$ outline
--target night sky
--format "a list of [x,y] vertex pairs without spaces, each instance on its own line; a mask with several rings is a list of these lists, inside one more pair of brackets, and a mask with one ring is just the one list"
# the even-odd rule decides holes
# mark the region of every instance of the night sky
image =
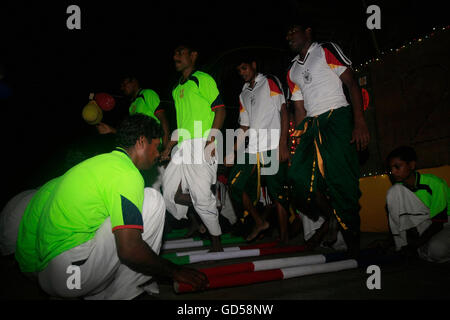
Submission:
[[[81,110],[86,103],[90,92],[106,92],[118,95],[118,78],[122,72],[136,73],[141,79],[142,86],[154,89],[163,100],[170,101],[172,88],[178,77],[172,63],[173,50],[182,39],[192,39],[200,45],[203,61],[216,71],[227,66],[214,62],[223,53],[241,47],[268,47],[284,55],[283,62],[292,58],[285,40],[285,25],[295,17],[308,16],[317,26],[316,31],[319,36],[338,43],[356,65],[376,56],[373,35],[380,49],[395,48],[416,37],[431,32],[432,28],[448,24],[447,13],[441,1],[350,1],[343,4],[339,1],[209,1],[200,2],[114,1],[105,2],[72,0],[49,4],[43,1],[26,3],[14,2],[0,4],[0,70],[5,75],[1,82],[12,90],[12,96],[0,100],[3,124],[1,131],[3,152],[4,186],[8,186],[3,194],[2,201],[20,191],[43,183],[59,170],[47,170],[56,166],[67,145],[80,137],[93,133],[81,117]],[[379,4],[382,15],[382,29],[371,33],[366,27],[365,4]],[[81,30],[67,30],[67,6],[77,4],[81,10]],[[234,76],[228,80],[240,87],[239,79]],[[118,100],[118,105],[126,105],[126,101]],[[230,101],[235,97],[226,97]]]

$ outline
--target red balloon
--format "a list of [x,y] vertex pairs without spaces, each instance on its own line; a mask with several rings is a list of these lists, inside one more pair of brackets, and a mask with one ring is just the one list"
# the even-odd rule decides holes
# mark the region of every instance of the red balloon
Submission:
[[115,99],[110,95],[106,93],[96,93],[94,98],[95,100],[102,110],[107,111],[108,111],[114,108],[115,104]]

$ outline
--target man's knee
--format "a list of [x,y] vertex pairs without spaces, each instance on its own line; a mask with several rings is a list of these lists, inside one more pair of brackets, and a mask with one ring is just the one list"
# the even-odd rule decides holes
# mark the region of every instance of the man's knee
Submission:
[[389,188],[389,189],[386,196],[386,200],[388,205],[388,207],[391,202],[398,202],[403,193],[408,189],[401,184],[397,183],[393,185]]
[[440,239],[431,239],[427,245],[427,250],[429,259],[433,261],[442,261],[448,259],[450,259],[450,244],[449,242],[445,242]]

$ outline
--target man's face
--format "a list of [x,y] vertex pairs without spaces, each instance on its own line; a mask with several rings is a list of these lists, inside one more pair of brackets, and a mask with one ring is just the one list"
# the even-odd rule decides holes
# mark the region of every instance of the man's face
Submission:
[[254,62],[250,63],[252,64],[245,63],[241,63],[237,68],[237,70],[239,74],[245,82],[249,82],[253,80],[255,78],[256,72],[256,63]]
[[153,166],[159,158],[160,155],[159,150],[160,138],[152,139],[149,143],[146,137],[141,137],[138,143],[138,147],[137,149],[139,157],[138,166],[139,169],[147,170]]
[[187,48],[181,46],[175,49],[173,59],[175,63],[175,67],[178,72],[181,72],[187,68],[191,67],[194,65],[195,61],[196,52],[192,52]]
[[138,89],[138,85],[137,80],[127,79],[126,79],[122,81],[120,88],[121,91],[124,95],[129,96],[133,95],[134,92]]
[[395,182],[404,182],[411,174],[415,169],[415,161],[407,162],[397,157],[396,158],[392,158],[389,162],[389,167],[391,172],[391,176]]
[[307,34],[306,33],[301,26],[292,26],[288,31],[286,37],[289,46],[293,52],[300,52],[303,47],[304,47],[308,40]]

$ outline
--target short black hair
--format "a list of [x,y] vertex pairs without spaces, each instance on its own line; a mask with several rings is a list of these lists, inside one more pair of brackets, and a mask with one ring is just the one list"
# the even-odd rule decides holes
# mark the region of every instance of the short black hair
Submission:
[[150,143],[152,139],[157,139],[163,136],[162,130],[160,125],[156,121],[156,120],[146,115],[137,113],[129,116],[122,121],[117,131],[116,138],[116,144],[120,147],[127,149],[135,145],[137,140],[142,136],[145,136]]
[[312,32],[311,33],[311,37],[314,39],[316,35],[316,26],[310,18],[300,17],[294,17],[296,18],[287,19],[284,25],[285,25],[285,31],[286,33],[290,30],[295,27],[300,27],[300,29],[304,32],[309,28],[311,28]]
[[314,29],[315,25],[310,17],[306,16],[290,15],[288,15],[285,20],[284,24],[286,31],[287,31],[295,26],[299,26],[304,32],[307,28],[311,28]]
[[388,166],[390,161],[394,158],[398,158],[403,161],[409,162],[413,161],[417,161],[417,155],[415,151],[412,147],[408,146],[401,146],[396,148],[390,152],[386,159],[386,163]]
[[137,75],[133,73],[125,73],[120,75],[119,82],[120,83],[124,82],[126,80],[131,81],[135,80],[139,82],[139,77],[137,77]]
[[236,68],[237,67],[243,63],[249,64],[249,65],[256,61],[256,63],[257,67],[259,64],[259,62],[257,58],[253,55],[249,53],[242,53],[238,55],[233,59],[233,64]]
[[177,48],[181,48],[179,47],[185,48],[189,50],[189,52],[195,52],[200,53],[199,44],[198,46],[197,42],[189,40],[186,40],[181,42],[175,47]]

